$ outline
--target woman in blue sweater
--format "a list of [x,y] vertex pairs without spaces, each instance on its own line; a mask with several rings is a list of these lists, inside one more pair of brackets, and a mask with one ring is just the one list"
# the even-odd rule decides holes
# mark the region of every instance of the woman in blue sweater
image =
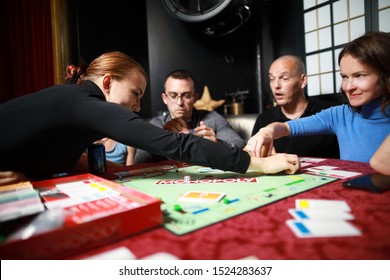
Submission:
[[289,136],[325,134],[335,134],[338,139],[341,159],[365,162],[369,162],[371,157],[390,132],[390,54],[389,50],[390,42],[390,34],[382,32],[370,32],[352,41],[343,49],[339,55],[340,74],[342,78],[341,90],[349,100],[349,104],[332,107],[312,116],[289,121],[285,123],[273,123],[263,128],[249,140],[245,149],[254,155],[260,156],[260,150],[264,147],[263,155],[271,155],[273,148],[273,140],[285,136]]

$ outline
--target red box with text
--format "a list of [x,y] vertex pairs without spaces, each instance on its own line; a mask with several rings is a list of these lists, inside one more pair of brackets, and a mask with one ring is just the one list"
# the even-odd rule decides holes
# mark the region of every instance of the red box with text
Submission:
[[[121,185],[115,182],[90,174],[79,175],[59,178],[32,183],[35,189],[39,191],[47,210],[29,219],[20,219],[20,226],[11,232],[0,245],[0,259],[63,259],[112,242],[136,233],[161,225],[163,220],[160,204],[160,200],[138,191]],[[4,223],[3,228],[8,225]]]

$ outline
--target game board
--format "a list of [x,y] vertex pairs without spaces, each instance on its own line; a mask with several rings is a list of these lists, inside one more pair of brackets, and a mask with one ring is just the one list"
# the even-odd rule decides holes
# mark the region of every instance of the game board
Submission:
[[146,193],[159,198],[162,202],[161,206],[164,214],[164,227],[177,235],[181,235],[229,218],[282,199],[320,186],[338,179],[307,174],[287,175],[265,175],[254,171],[243,174],[229,172],[198,166],[190,166],[178,167],[170,165],[115,173],[120,179],[116,181],[124,185]]

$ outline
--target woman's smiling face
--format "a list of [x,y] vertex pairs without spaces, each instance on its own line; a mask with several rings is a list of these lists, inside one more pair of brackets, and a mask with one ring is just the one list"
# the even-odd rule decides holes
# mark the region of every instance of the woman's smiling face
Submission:
[[383,94],[380,88],[379,81],[379,76],[375,69],[370,68],[359,62],[359,60],[348,54],[341,58],[340,63],[340,74],[342,78],[342,89],[346,94],[349,100],[351,106],[358,107],[367,104],[381,96]]

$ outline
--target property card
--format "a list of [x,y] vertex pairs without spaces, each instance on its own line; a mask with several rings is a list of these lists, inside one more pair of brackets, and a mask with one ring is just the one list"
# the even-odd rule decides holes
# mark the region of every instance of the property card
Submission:
[[362,174],[358,172],[353,172],[341,170],[337,170],[333,167],[329,166],[316,166],[318,167],[308,168],[306,170],[307,172],[314,175],[330,177],[340,179],[344,179],[356,176]]
[[0,222],[2,222],[14,219],[21,217],[38,213],[44,211],[45,209],[38,192],[34,190],[31,184],[26,188],[23,187],[19,189],[15,189],[9,188],[5,191],[0,192]]
[[309,220],[307,219],[314,220],[353,220],[354,216],[348,212],[343,211],[341,210],[333,209],[330,211],[327,209],[289,209],[288,212],[297,220]]
[[301,157],[299,158],[300,162],[301,168],[306,168],[304,167],[311,166],[313,164],[318,163],[327,159],[319,158],[313,158],[305,157]]
[[178,201],[195,202],[217,202],[221,200],[226,194],[225,193],[213,192],[205,192],[193,191],[189,191],[179,197]]
[[296,209],[322,209],[326,211],[334,211],[338,210],[341,211],[350,212],[351,210],[347,203],[345,201],[339,200],[335,200],[313,199],[298,199],[294,202],[296,202]]
[[20,190],[27,189],[32,189],[33,187],[30,181],[25,181],[23,182],[12,184],[1,186],[0,191],[0,195],[4,194],[5,193],[12,192],[16,192]]
[[327,160],[323,158],[315,158],[305,157],[301,157],[299,158],[300,162],[313,163],[317,163]]
[[201,167],[203,168],[199,168],[198,172],[201,173],[211,173],[209,172],[218,173],[224,173],[225,171],[218,169],[214,169],[210,167]]
[[346,221],[340,220],[287,220],[286,223],[294,233],[297,237],[304,238],[327,237],[355,236],[359,236],[362,234],[361,231],[351,224]]

